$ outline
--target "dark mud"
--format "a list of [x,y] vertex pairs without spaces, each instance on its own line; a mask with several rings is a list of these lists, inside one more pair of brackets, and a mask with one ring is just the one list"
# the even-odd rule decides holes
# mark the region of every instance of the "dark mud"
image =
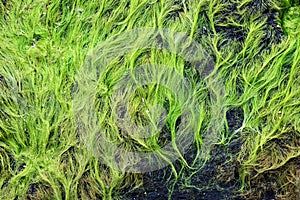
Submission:
[[[143,186],[130,192],[124,191],[122,195],[124,199],[133,200],[164,200],[171,196],[171,199],[178,200],[188,199],[191,200],[245,200],[249,198],[241,192],[240,194],[241,184],[239,177],[239,169],[242,167],[237,159],[237,155],[242,146],[242,142],[238,133],[234,135],[234,131],[242,126],[243,118],[243,110],[240,108],[231,108],[226,114],[228,129],[230,141],[223,145],[213,145],[210,152],[210,158],[203,168],[194,175],[192,177],[189,183],[189,186],[185,186],[179,179],[175,186],[173,192],[170,193],[171,185],[168,179],[172,176],[170,167],[161,170],[142,175],[144,180]],[[254,199],[267,200],[275,199],[276,192],[273,186],[274,180],[272,181],[267,177],[260,182],[266,181],[266,183],[259,186],[252,185],[254,189],[252,196]],[[186,158],[188,162],[192,160],[196,154],[196,148],[193,146],[187,154]],[[261,198],[255,198],[255,191],[260,192]],[[175,167],[180,165],[180,163],[174,163]],[[185,175],[189,175],[189,171],[187,169]],[[265,187],[260,189],[262,185]]]
[[[123,196],[127,199],[138,200],[146,199],[147,200],[163,200],[168,199],[169,195],[175,200],[183,199],[198,200],[213,200],[217,199],[220,200],[224,199],[233,200],[242,200],[243,198],[239,196],[240,183],[238,170],[239,170],[240,165],[237,160],[237,154],[240,150],[242,144],[237,135],[231,137],[232,139],[225,145],[214,145],[211,149],[210,154],[210,158],[203,168],[192,176],[188,187],[179,180],[175,185],[173,192],[169,192],[172,186],[168,180],[168,178],[172,176],[170,167],[161,170],[149,173],[144,175],[144,183],[142,187],[128,193],[124,192]],[[242,125],[243,117],[243,110],[239,108],[235,108],[228,111],[226,115],[227,117],[229,132],[231,133]],[[193,159],[197,152],[196,147],[192,147],[186,157],[188,163]],[[175,162],[175,166],[179,166],[181,164]],[[189,175],[188,170],[184,174]]]

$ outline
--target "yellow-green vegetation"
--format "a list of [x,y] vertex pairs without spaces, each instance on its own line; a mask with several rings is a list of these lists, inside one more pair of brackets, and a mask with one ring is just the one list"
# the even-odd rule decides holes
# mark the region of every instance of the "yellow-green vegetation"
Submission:
[[[182,0],[88,0],[1,0],[0,5],[0,199],[134,199],[134,191],[147,186],[147,174],[118,170],[102,162],[105,157],[98,148],[96,155],[88,146],[76,121],[79,102],[72,101],[78,89],[77,77],[88,53],[95,49],[98,44],[126,31],[147,27],[185,33],[191,41],[197,41],[212,59],[214,71],[208,77],[218,77],[225,89],[222,95],[212,92],[209,84],[197,72],[195,63],[186,61],[178,55],[157,49],[148,50],[138,49],[113,60],[103,78],[97,82],[97,94],[89,106],[94,106],[106,137],[127,150],[151,152],[170,142],[175,146],[177,127],[183,114],[182,107],[199,105],[192,109],[198,116],[191,115],[185,123],[194,125],[192,151],[179,157],[176,162],[171,162],[165,154],[160,154],[170,165],[160,170],[162,184],[167,188],[167,192],[159,189],[138,199],[180,199],[180,192],[188,191],[189,199],[210,199],[202,194],[210,190],[203,179],[216,176],[215,183],[210,183],[223,199],[243,198],[250,199],[260,199],[269,194],[279,199],[300,199],[300,193],[300,79],[300,1],[286,0]],[[124,72],[133,69],[137,65],[145,65],[153,62],[163,66],[169,66],[186,79],[198,104],[183,104],[184,92],[176,99],[173,91],[153,83],[135,90],[128,101],[130,105],[129,114],[137,124],[148,125],[159,118],[162,112],[160,107],[150,107],[154,104],[162,105],[168,113],[161,131],[155,130],[148,139],[129,137],[127,133],[136,129],[123,120],[121,128],[115,125],[113,116],[122,114],[122,108],[117,107],[125,97],[113,95],[112,89],[121,80]],[[172,82],[173,73],[165,69],[156,73],[166,81]],[[225,183],[235,181],[230,194],[225,197],[223,192],[228,190],[218,183]],[[211,130],[216,137],[209,146],[205,146],[204,138]],[[219,174],[198,175],[214,166]],[[223,109],[219,117],[213,119],[215,106]],[[232,119],[228,113],[232,110],[239,110],[237,117]],[[218,121],[218,129],[210,129],[212,121]],[[226,159],[220,162],[214,159],[221,155]],[[213,149],[217,146],[227,150],[222,152]],[[233,150],[233,144],[240,144]],[[170,85],[182,84],[178,82]]]

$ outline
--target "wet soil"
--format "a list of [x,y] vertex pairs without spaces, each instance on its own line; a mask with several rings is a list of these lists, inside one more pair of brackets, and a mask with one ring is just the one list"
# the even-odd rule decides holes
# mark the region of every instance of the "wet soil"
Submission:
[[[171,196],[171,200],[181,200],[185,199],[194,200],[247,200],[240,192],[241,184],[239,177],[239,170],[241,166],[237,159],[237,155],[242,146],[242,142],[238,133],[234,135],[230,135],[231,140],[224,145],[213,145],[210,152],[210,158],[203,168],[190,178],[190,185],[195,187],[187,187],[179,181],[175,186],[173,192],[169,193],[171,186],[167,179],[171,176],[171,171],[170,167],[149,173],[143,175],[144,182],[142,187],[139,188],[130,192],[124,191],[123,196],[129,200],[164,200]],[[234,108],[227,111],[226,115],[229,134],[233,134],[235,130],[236,130],[242,126],[243,118],[243,110],[240,108]],[[266,187],[264,191],[260,194],[261,198],[256,198],[262,200],[270,200],[275,199],[276,192],[270,187]],[[196,148],[192,146],[190,150],[187,154],[186,158],[188,162],[191,161],[196,154]],[[175,162],[174,166],[178,166],[181,164]]]
[[[242,200],[243,198],[239,196],[238,190],[240,189],[239,173],[238,172],[240,165],[237,160],[237,154],[240,150],[242,144],[237,135],[232,137],[228,144],[224,145],[214,145],[211,149],[210,154],[210,158],[203,168],[194,175],[192,177],[190,181],[190,186],[194,186],[195,188],[185,186],[180,181],[175,185],[174,190],[171,194],[169,193],[170,185],[168,179],[171,175],[171,169],[167,168],[157,171],[149,173],[144,175],[144,183],[142,187],[128,193],[124,192],[125,199],[140,200],[144,199],[149,200],[166,200],[170,194],[172,199],[177,200],[183,199],[198,200],[213,200],[217,199],[220,200],[224,199],[233,200]],[[243,110],[239,108],[228,110],[226,115],[228,123],[229,131],[231,133],[242,125],[243,117]],[[196,155],[196,148],[192,147],[188,153],[186,158],[188,162]],[[175,166],[181,164],[175,163]]]

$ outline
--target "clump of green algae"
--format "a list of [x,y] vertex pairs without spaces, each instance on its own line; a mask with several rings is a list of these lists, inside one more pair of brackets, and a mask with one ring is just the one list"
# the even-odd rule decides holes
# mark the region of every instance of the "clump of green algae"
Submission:
[[[104,165],[91,155],[81,143],[74,126],[72,111],[72,91],[74,87],[74,76],[81,66],[88,51],[104,40],[122,31],[147,26],[158,28],[167,28],[188,33],[191,38],[199,41],[215,59],[217,71],[223,78],[226,89],[225,109],[242,108],[244,116],[242,125],[231,133],[223,131],[221,145],[226,145],[232,134],[241,134],[242,148],[236,159],[240,162],[239,174],[245,196],[257,198],[257,185],[262,186],[258,195],[263,196],[268,187],[276,191],[279,198],[293,199],[299,190],[297,164],[299,146],[297,142],[300,129],[299,116],[299,80],[299,7],[288,2],[256,1],[188,1],[181,3],[174,1],[104,1],[100,3],[96,1],[7,1],[0,2],[0,17],[1,35],[0,64],[0,195],[2,199],[26,198],[47,199],[93,199],[97,198],[110,199],[122,198],[121,192],[125,188],[134,188],[142,185],[142,175],[119,172]],[[192,182],[201,168],[193,169],[182,160],[179,167],[173,167],[173,175],[169,177],[171,185],[168,189],[171,197],[175,184],[182,183],[181,187],[194,188],[198,191],[203,190],[202,185],[193,185]],[[264,175],[271,178],[281,173],[285,175],[276,181],[272,181],[272,187],[265,184]],[[200,133],[206,131],[208,117],[203,123],[196,146],[199,154],[201,148]],[[277,16],[279,11],[284,11],[281,25]],[[288,37],[281,36],[281,26]],[[172,55],[165,55],[165,59],[172,61]],[[156,54],[152,59],[165,60]],[[191,170],[187,178],[184,173],[186,169]],[[187,63],[181,63],[182,71]],[[193,166],[199,166],[196,160]],[[131,62],[129,55],[126,61]],[[226,124],[226,118],[221,122]],[[202,98],[209,98],[203,94]]]

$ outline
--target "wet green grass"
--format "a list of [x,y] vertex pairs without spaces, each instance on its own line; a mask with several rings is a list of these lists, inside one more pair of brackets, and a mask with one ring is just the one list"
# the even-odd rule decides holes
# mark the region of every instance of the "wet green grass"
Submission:
[[[215,62],[215,74],[219,75],[225,87],[225,99],[217,105],[224,108],[224,112],[236,108],[243,110],[243,121],[241,126],[230,131],[225,115],[217,119],[224,129],[219,130],[217,143],[226,146],[234,135],[239,135],[242,145],[241,150],[234,158],[240,163],[239,172],[240,191],[236,194],[250,198],[257,198],[269,189],[275,190],[278,199],[297,199],[299,195],[299,158],[300,108],[299,104],[300,88],[299,74],[300,52],[299,2],[289,1],[225,1],[220,0],[206,1],[150,1],[146,0],[116,1],[83,1],[79,0],[27,1],[5,0],[0,3],[0,199],[126,199],[125,190],[143,186],[143,175],[118,171],[103,164],[87,149],[76,129],[73,100],[76,75],[79,71],[88,52],[104,41],[123,31],[144,27],[149,27],[184,32],[192,39],[199,42],[213,58]],[[205,84],[195,87],[197,97],[202,103],[200,108],[201,114],[195,135],[194,145],[197,150],[191,161],[187,161],[184,156],[179,158],[180,167],[171,164],[172,174],[169,178],[170,185],[169,190],[170,197],[176,184],[180,182],[186,187],[201,189],[199,185],[193,185],[191,181],[209,157],[201,157],[202,138],[208,130],[211,115],[210,111],[211,103]],[[119,80],[117,73],[125,67],[150,61],[174,67],[178,73],[189,78],[192,84],[198,77],[190,76],[194,68],[170,53],[153,51],[148,54],[139,50],[123,57],[122,62],[116,62],[112,65],[120,67],[102,83],[109,85]],[[146,90],[139,91],[132,103],[132,113],[140,112],[136,120],[142,123],[150,119],[146,115],[147,106],[162,100],[165,93],[172,100],[172,92],[158,90],[154,84]],[[122,142],[119,131],[110,126],[111,122],[109,102],[103,97],[95,101],[95,106],[99,105],[100,117],[106,121],[102,125],[112,132],[111,137],[116,137]],[[152,151],[161,145],[159,137],[153,137],[147,140],[134,139],[124,144],[127,149],[138,148],[144,151]],[[176,120],[180,114],[176,113],[177,105],[169,105],[174,112],[168,119],[175,133]],[[141,98],[146,99],[142,105]],[[189,176],[184,171],[189,170]]]

